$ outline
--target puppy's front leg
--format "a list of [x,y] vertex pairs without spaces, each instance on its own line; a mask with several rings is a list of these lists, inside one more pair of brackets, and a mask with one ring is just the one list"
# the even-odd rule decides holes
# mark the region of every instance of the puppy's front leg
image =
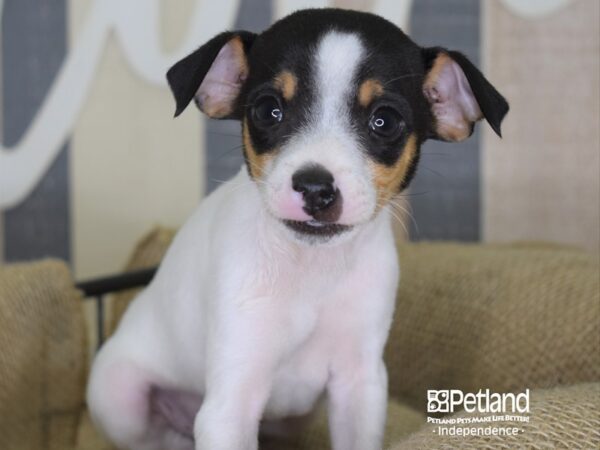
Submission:
[[195,450],[255,450],[258,446],[258,429],[264,406],[268,398],[271,384],[270,373],[264,366],[247,361],[247,367],[240,369],[236,376],[226,376],[219,386],[211,388],[195,420],[194,426]]
[[270,394],[274,374],[282,352],[282,344],[285,340],[278,311],[270,307],[271,301],[266,299],[252,301],[242,306],[216,316],[216,322],[209,334],[205,398],[194,424],[195,450],[255,450],[258,446],[258,430],[263,411]]
[[379,357],[372,360],[356,360],[354,364],[345,365],[334,372],[328,386],[328,406],[330,431],[332,443],[334,450],[381,450],[383,446],[383,437],[386,417],[387,397],[387,372],[383,362]]

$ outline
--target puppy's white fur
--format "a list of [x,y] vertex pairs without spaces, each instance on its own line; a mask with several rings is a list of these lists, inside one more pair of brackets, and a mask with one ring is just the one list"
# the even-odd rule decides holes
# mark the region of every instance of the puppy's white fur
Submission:
[[[351,95],[352,74],[364,53],[359,39],[352,34],[330,33],[323,38],[317,50],[317,84],[322,90],[322,100],[316,107],[314,124],[295,136],[268,167],[263,183],[252,182],[245,169],[206,199],[177,235],[152,283],[136,298],[124,316],[116,334],[102,348],[93,366],[87,397],[94,420],[118,446],[135,449],[256,449],[260,419],[273,420],[310,413],[324,392],[327,396],[333,447],[338,450],[373,450],[381,448],[387,396],[387,378],[382,356],[391,321],[399,272],[389,214],[384,208],[376,215],[375,194],[359,144],[348,129],[344,98]],[[319,163],[332,172],[345,201],[341,222],[355,226],[352,231],[333,238],[327,245],[304,242],[281,224],[276,204],[278,196],[289,194],[292,173],[306,163]],[[202,403],[193,423],[194,441],[154,422],[149,399],[156,387],[202,396]]]

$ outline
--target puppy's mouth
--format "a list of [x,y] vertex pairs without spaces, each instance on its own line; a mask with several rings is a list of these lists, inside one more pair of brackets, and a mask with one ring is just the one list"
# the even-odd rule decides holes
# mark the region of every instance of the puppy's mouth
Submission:
[[303,221],[287,220],[283,220],[283,223],[292,230],[300,234],[311,236],[328,237],[332,237],[350,230],[353,226],[334,223],[321,222],[316,220]]

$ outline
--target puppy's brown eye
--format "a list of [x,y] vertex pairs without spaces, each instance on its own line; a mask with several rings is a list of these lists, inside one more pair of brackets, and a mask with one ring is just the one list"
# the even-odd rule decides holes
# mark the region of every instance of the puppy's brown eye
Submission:
[[371,133],[379,137],[389,139],[398,137],[404,127],[404,121],[398,112],[394,109],[390,107],[381,107],[374,111],[369,120],[369,128]]
[[267,127],[275,125],[279,123],[283,120],[283,110],[277,98],[269,95],[270,96],[263,96],[257,100],[253,107],[253,118],[256,125],[263,127]]

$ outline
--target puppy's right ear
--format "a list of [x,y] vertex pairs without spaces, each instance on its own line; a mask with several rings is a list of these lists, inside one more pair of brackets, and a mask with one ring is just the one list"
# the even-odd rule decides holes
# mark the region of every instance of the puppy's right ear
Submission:
[[434,138],[456,142],[464,140],[472,134],[475,122],[485,118],[495,132],[501,137],[501,123],[509,109],[509,105],[502,95],[496,90],[476,67],[462,53],[436,47],[424,49],[423,54],[427,72],[423,87],[423,92],[430,105],[431,111],[435,121],[431,134]]
[[199,108],[211,118],[237,118],[237,100],[242,86],[248,75],[248,64],[247,55],[256,35],[245,31],[225,32],[218,35],[209,41],[194,52],[178,62],[169,69],[166,76],[176,102],[175,118],[182,113],[193,98]]

